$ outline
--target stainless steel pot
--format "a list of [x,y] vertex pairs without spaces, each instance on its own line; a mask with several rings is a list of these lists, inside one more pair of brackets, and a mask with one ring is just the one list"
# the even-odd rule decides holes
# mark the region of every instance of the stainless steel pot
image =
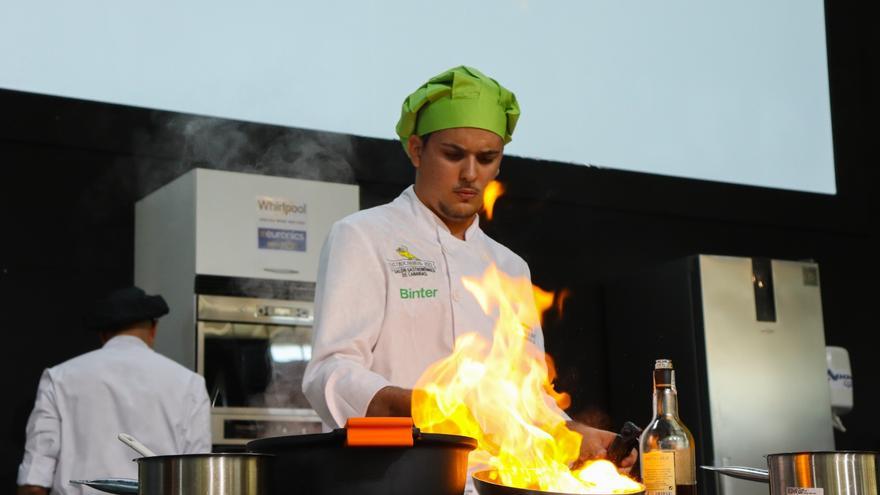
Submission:
[[725,467],[702,466],[702,468],[737,478],[769,483],[771,495],[878,495],[878,481],[880,477],[877,452],[842,451],[771,454],[767,456],[768,470],[746,467],[729,466]]
[[89,486],[99,490],[120,495],[135,493],[142,495],[267,495],[269,491],[269,470],[271,455],[245,453],[237,454],[216,453],[212,454],[169,455],[138,458],[138,480],[124,480],[120,479],[81,481],[71,481]]

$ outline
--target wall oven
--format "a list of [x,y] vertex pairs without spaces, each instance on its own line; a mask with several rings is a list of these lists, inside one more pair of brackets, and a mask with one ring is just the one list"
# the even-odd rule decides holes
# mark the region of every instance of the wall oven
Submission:
[[312,328],[314,316],[312,291],[301,289],[297,300],[201,294],[197,295],[196,352],[196,371],[204,376],[212,406],[212,435],[214,444],[225,446],[243,445],[253,439],[272,436],[321,432],[321,422],[301,391],[303,374],[311,355]]

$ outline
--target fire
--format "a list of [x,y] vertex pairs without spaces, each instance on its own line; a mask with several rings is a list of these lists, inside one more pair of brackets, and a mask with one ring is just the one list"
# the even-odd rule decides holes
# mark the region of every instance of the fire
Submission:
[[484,191],[483,201],[487,220],[492,220],[495,201],[505,192],[504,186],[498,180],[492,180],[486,187]]
[[413,419],[422,431],[464,435],[478,439],[478,448],[470,457],[471,467],[482,467],[494,470],[501,484],[513,487],[571,493],[622,493],[640,491],[642,486],[617,472],[614,466],[606,461],[593,461],[574,471],[569,468],[579,457],[582,436],[568,428],[560,404],[564,405],[568,397],[553,390],[550,377],[552,372],[543,352],[528,340],[530,330],[539,326],[539,314],[553,304],[553,295],[532,287],[527,279],[511,278],[492,265],[481,279],[463,278],[463,284],[475,297],[486,314],[494,316],[496,322],[491,343],[474,332],[457,338],[453,354],[431,366],[420,378],[413,396]]
[[557,312],[560,317],[563,315],[563,309],[565,301],[570,297],[571,293],[568,289],[562,289],[555,298],[555,307]]
[[565,302],[571,295],[571,290],[564,288],[557,292],[546,291],[537,286],[533,286],[533,289],[536,305],[542,313],[548,310],[552,307],[555,309],[557,315],[561,318],[563,314],[563,310]]
[[552,306],[555,298],[555,293],[553,292],[544,290],[537,286],[533,285],[533,294],[536,308],[541,314]]

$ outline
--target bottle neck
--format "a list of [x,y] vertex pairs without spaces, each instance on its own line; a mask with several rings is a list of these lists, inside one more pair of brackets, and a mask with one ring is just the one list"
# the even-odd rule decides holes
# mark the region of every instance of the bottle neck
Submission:
[[656,369],[654,372],[654,418],[664,416],[678,418],[678,410],[677,395],[675,387],[674,371],[671,369]]
[[669,387],[663,388],[655,388],[654,395],[654,416],[657,417],[665,416],[678,417],[678,412],[677,395],[674,389]]

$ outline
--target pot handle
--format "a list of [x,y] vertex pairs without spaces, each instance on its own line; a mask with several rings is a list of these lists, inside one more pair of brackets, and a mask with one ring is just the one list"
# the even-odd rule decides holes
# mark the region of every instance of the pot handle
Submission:
[[118,495],[138,494],[138,480],[121,478],[112,478],[110,479],[86,480],[70,480],[70,483],[88,486],[97,490]]
[[700,468],[718,473],[740,479],[765,483],[769,483],[769,471],[765,469],[754,468],[750,467],[732,466],[717,467],[715,466],[705,466],[705,465]]
[[345,431],[346,437],[346,446],[353,447],[367,446],[372,447],[379,446],[412,447],[414,443],[414,438],[418,433],[418,429],[414,427],[412,417],[364,417],[362,418],[351,418],[347,420]]

